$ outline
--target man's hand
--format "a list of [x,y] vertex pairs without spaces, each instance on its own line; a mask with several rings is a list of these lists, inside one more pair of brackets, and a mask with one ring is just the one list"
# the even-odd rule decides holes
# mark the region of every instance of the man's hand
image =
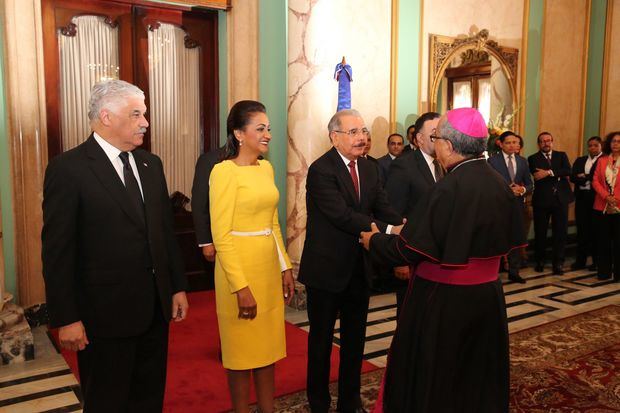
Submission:
[[175,322],[179,322],[184,320],[187,316],[189,306],[186,295],[185,291],[181,291],[176,293],[172,296],[172,317]]
[[524,187],[517,184],[511,184],[510,187],[512,191],[515,196],[522,196],[524,193],[525,195],[525,189]]
[[89,343],[82,321],[78,321],[67,325],[60,327],[58,331],[59,335],[59,340],[62,348],[73,351],[84,350]]
[[533,174],[534,179],[537,181],[546,177],[551,176],[551,171],[549,170],[544,169],[536,168],[536,170]]
[[611,195],[610,195],[606,198],[606,202],[610,205],[614,207],[617,205],[617,201],[615,197]]
[[236,292],[237,296],[238,304],[239,309],[238,318],[242,319],[246,319],[250,320],[255,318],[257,313],[257,304],[249,287],[244,287]]
[[285,303],[287,305],[289,305],[293,297],[295,292],[294,284],[294,280],[291,269],[288,269],[284,271],[283,270],[282,275],[283,291]]
[[202,253],[206,260],[210,262],[214,262],[216,253],[215,248],[213,244],[209,244],[202,247]]
[[366,250],[369,250],[370,246],[370,239],[374,234],[379,233],[379,230],[375,222],[371,223],[371,231],[367,232],[361,232],[360,235],[360,241],[363,245]]
[[395,277],[401,280],[408,280],[410,277],[410,270],[409,266],[403,266],[399,267],[395,267],[394,269],[394,273]]
[[397,226],[393,226],[390,231],[390,234],[397,235],[399,235],[403,227],[407,222],[407,218],[403,218],[402,222],[404,223],[402,224]]

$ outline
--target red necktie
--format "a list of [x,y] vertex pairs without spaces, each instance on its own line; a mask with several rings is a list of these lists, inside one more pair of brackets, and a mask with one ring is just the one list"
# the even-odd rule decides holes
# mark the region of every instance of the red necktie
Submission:
[[354,188],[358,199],[359,201],[359,183],[355,168],[356,162],[351,160],[348,164],[350,173],[353,183]]

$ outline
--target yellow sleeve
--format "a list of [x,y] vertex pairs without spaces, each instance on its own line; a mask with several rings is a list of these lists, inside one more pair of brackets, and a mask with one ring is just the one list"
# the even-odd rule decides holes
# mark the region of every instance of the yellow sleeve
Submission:
[[[273,217],[272,230],[275,238],[278,254],[281,272],[282,271],[293,268],[285,248],[282,236],[278,218],[278,209],[276,205]],[[264,161],[269,165],[269,169],[271,170],[272,178],[274,177],[274,173],[272,165],[268,161]]]
[[237,190],[237,181],[235,173],[227,162],[216,164],[211,173],[209,189],[211,228],[216,253],[216,257],[225,273],[231,294],[249,285],[239,263],[238,255],[235,249],[231,233],[236,202]]

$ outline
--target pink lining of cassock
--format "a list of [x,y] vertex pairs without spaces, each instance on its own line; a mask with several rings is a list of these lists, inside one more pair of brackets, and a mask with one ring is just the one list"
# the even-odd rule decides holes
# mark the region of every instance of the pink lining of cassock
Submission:
[[423,261],[418,264],[415,269],[415,275],[427,280],[445,284],[460,285],[476,285],[494,281],[498,279],[498,273],[500,257],[494,257],[486,259],[481,259],[471,258],[466,266],[455,268],[447,268],[438,264],[427,261]]

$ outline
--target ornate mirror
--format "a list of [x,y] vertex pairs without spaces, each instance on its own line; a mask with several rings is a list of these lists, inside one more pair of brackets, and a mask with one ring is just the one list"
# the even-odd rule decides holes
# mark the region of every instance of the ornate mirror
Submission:
[[443,113],[451,109],[461,107],[475,107],[480,110],[488,124],[502,128],[516,128],[517,124],[513,125],[513,114],[518,109],[516,89],[517,85],[518,49],[500,46],[497,42],[488,39],[489,33],[485,28],[475,35],[467,38],[459,38],[437,35],[430,35],[430,61],[429,72],[430,76],[429,101],[431,110]]

